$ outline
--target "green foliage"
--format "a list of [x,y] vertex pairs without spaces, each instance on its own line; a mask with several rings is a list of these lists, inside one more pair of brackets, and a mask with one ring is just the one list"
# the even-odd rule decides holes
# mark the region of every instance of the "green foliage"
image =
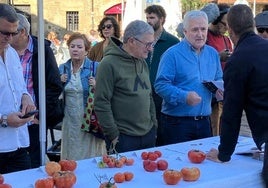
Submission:
[[195,10],[200,9],[207,3],[201,0],[181,0],[182,6],[182,10],[183,14],[188,11],[191,10]]

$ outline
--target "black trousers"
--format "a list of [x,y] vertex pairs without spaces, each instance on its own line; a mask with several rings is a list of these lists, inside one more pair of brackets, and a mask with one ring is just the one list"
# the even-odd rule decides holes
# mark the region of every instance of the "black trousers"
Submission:
[[265,143],[264,159],[263,164],[262,175],[266,188],[268,188],[268,143]]
[[29,126],[28,127],[29,134],[30,140],[30,145],[27,149],[27,150],[29,153],[31,161],[31,167],[33,168],[37,168],[41,166],[41,150],[39,138],[39,126],[38,124],[34,124]]

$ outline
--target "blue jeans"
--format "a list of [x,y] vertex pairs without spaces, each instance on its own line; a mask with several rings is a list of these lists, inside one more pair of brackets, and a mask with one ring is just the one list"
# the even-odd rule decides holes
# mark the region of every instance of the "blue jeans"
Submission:
[[[118,143],[117,143],[115,148],[118,153],[143,149],[148,148],[155,147],[156,137],[156,129],[154,125],[153,128],[146,134],[142,136],[132,136],[120,133],[118,140]],[[105,138],[107,150],[109,152],[111,141],[110,141],[106,139]]]
[[169,144],[173,144],[181,142],[189,141],[202,138],[211,137],[212,135],[210,121],[210,117],[208,116],[203,117],[203,118],[198,120],[194,120],[194,118],[190,117],[178,117],[166,115],[162,113],[161,116],[161,123],[163,127],[164,134],[163,135],[164,143],[165,145]]
[[3,174],[17,171],[24,170],[31,168],[31,164],[30,157],[28,152],[25,148],[21,148],[17,150],[12,152],[0,153],[0,173]]

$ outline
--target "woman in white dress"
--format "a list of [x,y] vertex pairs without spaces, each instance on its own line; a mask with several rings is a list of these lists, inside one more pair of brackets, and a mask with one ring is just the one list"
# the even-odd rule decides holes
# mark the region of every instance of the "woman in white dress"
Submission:
[[64,91],[65,115],[63,120],[62,129],[61,159],[66,159],[79,160],[102,155],[106,153],[105,143],[104,140],[98,138],[89,133],[81,131],[81,126],[88,95],[90,87],[94,87],[95,83],[95,78],[91,76],[93,70],[95,73],[99,63],[91,61],[86,57],[90,47],[90,43],[87,39],[85,35],[80,33],[73,33],[67,42],[69,48],[70,58],[66,63],[60,65],[59,69],[61,76],[61,81],[65,84]]

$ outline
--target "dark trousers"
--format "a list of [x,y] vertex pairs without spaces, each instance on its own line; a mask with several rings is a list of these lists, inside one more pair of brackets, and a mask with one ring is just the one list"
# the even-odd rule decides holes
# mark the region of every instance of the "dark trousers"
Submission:
[[0,153],[0,173],[2,174],[9,173],[17,171],[24,170],[31,168],[30,157],[28,152],[25,148],[21,148],[15,151],[3,153]]
[[163,138],[163,129],[161,123],[161,113],[162,103],[163,99],[158,95],[154,92],[154,91],[153,89],[152,96],[155,104],[156,116],[158,124],[157,132],[156,145],[157,146],[162,146],[164,145]]
[[27,149],[29,153],[31,160],[31,167],[33,168],[37,168],[41,166],[41,150],[39,136],[39,126],[38,124],[35,124],[28,126],[29,135],[30,139],[30,145]]
[[266,188],[268,188],[268,143],[265,144],[264,159],[263,164],[262,175]]
[[211,137],[212,135],[210,121],[210,117],[208,116],[203,117],[196,120],[192,117],[178,117],[166,115],[162,113],[161,120],[161,121],[163,128],[164,133],[163,137],[164,141],[164,144],[173,144],[181,142],[189,141],[202,138]]
[[[148,133],[142,136],[132,136],[120,133],[118,141],[115,148],[118,153],[143,149],[148,148],[155,147],[156,135],[156,129],[154,126]],[[107,151],[109,152],[111,144],[111,141],[110,141],[106,139],[106,143]]]

